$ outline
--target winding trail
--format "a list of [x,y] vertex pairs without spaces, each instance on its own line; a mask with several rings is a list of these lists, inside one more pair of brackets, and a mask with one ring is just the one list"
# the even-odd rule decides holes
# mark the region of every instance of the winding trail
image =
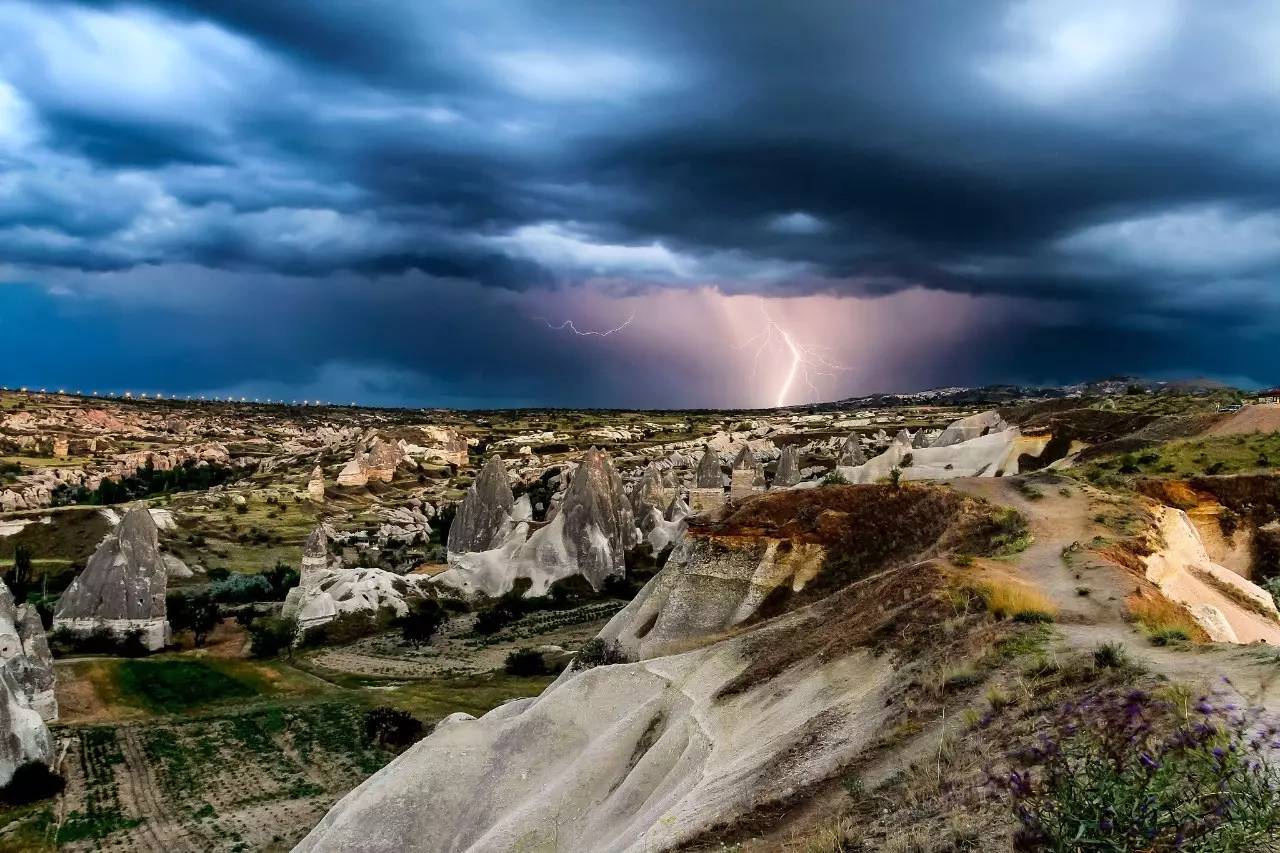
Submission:
[[[1153,646],[1138,628],[1126,618],[1124,599],[1142,582],[1129,571],[1103,558],[1089,547],[1095,536],[1114,536],[1114,532],[1093,520],[1101,494],[1077,483],[1041,483],[1033,478],[969,478],[952,481],[955,489],[999,505],[1013,507],[1025,516],[1035,540],[1030,547],[1009,561],[986,561],[986,566],[1005,564],[1011,576],[1030,582],[1059,608],[1059,651],[1089,651],[1105,643],[1120,643],[1135,662],[1172,680],[1206,691],[1222,684],[1224,676],[1241,696],[1280,712],[1280,649],[1265,645],[1199,644],[1182,648]],[[1030,480],[1042,497],[1030,499],[1021,484]],[[1082,547],[1063,556],[1076,542]],[[1087,596],[1078,594],[1081,587],[1090,589]]]

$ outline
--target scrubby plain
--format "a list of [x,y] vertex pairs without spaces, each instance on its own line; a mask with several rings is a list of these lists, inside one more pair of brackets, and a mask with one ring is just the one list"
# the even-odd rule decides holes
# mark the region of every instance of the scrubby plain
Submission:
[[[61,471],[98,472],[127,454],[170,454],[215,442],[227,450],[215,485],[192,489],[189,477],[126,477],[127,496],[76,477],[45,505],[0,512],[0,573],[23,598],[47,610],[112,528],[112,513],[141,501],[160,519],[160,544],[194,571],[170,580],[170,595],[212,598],[217,616],[203,637],[180,625],[168,650],[142,658],[56,647],[60,719],[53,727],[66,790],[54,799],[6,808],[0,818],[0,850],[290,850],[341,798],[407,747],[381,727],[399,711],[426,730],[451,713],[481,714],[513,698],[537,696],[623,610],[664,562],[640,549],[628,556],[629,579],[598,592],[566,585],[545,597],[484,599],[451,609],[428,640],[414,639],[401,618],[341,620],[290,650],[255,657],[252,625],[281,609],[276,579],[295,584],[304,539],[319,521],[329,524],[348,563],[428,578],[441,571],[451,514],[487,453],[502,453],[531,504],[550,497],[547,473],[602,445],[630,482],[648,461],[719,439],[793,445],[806,487],[747,499],[722,519],[694,524],[697,535],[732,541],[775,540],[824,550],[823,567],[806,586],[778,587],[749,620],[718,633],[673,638],[665,655],[729,644],[753,649],[753,664],[726,682],[723,699],[767,687],[784,672],[865,645],[898,662],[883,725],[837,772],[686,839],[691,849],[886,850],[1007,849],[1018,835],[1044,834],[1057,791],[1010,789],[1008,773],[1021,770],[1009,747],[1034,742],[1068,705],[1141,689],[1155,715],[1182,692],[1196,699],[1214,675],[1226,674],[1266,705],[1277,659],[1255,649],[1216,643],[1175,592],[1195,580],[1238,629],[1275,619],[1197,576],[1166,588],[1148,578],[1148,562],[1166,547],[1159,524],[1165,511],[1184,512],[1216,564],[1280,594],[1278,437],[1265,406],[1227,412],[1240,395],[1136,389],[1119,393],[1001,401],[1000,414],[1027,438],[1018,473],[920,485],[905,480],[846,487],[828,473],[846,436],[939,428],[986,407],[980,400],[878,399],[779,412],[419,412],[84,400],[54,395],[0,393],[0,489],[11,489]],[[462,465],[431,458],[397,469],[390,481],[343,487],[335,481],[368,433],[421,442],[423,424],[451,428],[468,443]],[[811,606],[874,623],[887,596],[914,596],[915,605],[866,635],[831,620],[754,647],[751,632]],[[322,501],[307,494],[314,467],[325,474]],[[71,439],[67,455],[55,455],[52,436]],[[1028,819],[1012,810],[1020,802],[1041,809]]]

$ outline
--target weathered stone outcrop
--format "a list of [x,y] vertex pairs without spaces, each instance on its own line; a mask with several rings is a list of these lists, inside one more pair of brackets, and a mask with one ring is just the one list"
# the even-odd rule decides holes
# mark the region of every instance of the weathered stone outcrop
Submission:
[[932,442],[931,447],[938,448],[946,447],[965,442],[991,433],[1002,432],[1008,429],[1007,425],[996,411],[987,411],[960,419],[952,423]]
[[281,616],[297,619],[299,632],[324,624],[343,614],[364,612],[373,615],[383,610],[393,611],[397,616],[407,615],[409,606],[407,599],[419,593],[419,578],[407,578],[378,568],[344,568],[340,560],[330,556],[328,532],[323,525],[317,525],[304,542],[299,584],[287,593]]
[[799,483],[801,479],[798,454],[794,445],[788,445],[783,448],[773,482],[774,487],[790,487]]
[[48,729],[39,712],[28,705],[23,687],[19,684],[7,667],[0,668],[0,785],[9,784],[17,768],[25,764],[36,762],[52,764],[54,757],[52,740]]
[[501,594],[511,589],[517,577],[531,580],[530,595],[544,595],[554,581],[580,575],[598,591],[608,577],[625,574],[625,552],[639,542],[639,533],[621,480],[604,451],[594,449],[587,452],[573,473],[562,501],[551,520],[531,533],[529,522],[518,523],[498,548],[457,555],[450,569],[434,577],[435,581],[468,593]]
[[34,710],[46,721],[57,720],[58,708],[55,693],[55,676],[52,657],[38,612],[29,604],[15,605],[13,597],[6,585],[0,582],[0,665],[12,679],[19,699],[25,706]]
[[899,433],[883,453],[857,466],[840,466],[836,469],[849,483],[874,483],[889,477],[896,467],[904,480],[945,480],[959,477],[1012,475],[1018,473],[1018,460],[1024,451],[1036,456],[1043,448],[1043,441],[1036,446],[1023,440],[1019,428],[1011,427],[995,432],[987,432],[960,442],[941,443],[954,426],[953,436],[982,432],[986,427],[961,426],[962,420],[947,429],[931,447],[913,448],[913,439],[905,430]]
[[748,445],[744,445],[734,459],[731,468],[730,499],[737,501],[747,497],[765,488],[765,480],[763,467],[756,459]]
[[724,485],[719,456],[708,446],[699,461],[695,473],[693,486],[690,490],[690,506],[693,512],[699,514],[717,512],[724,504]]
[[1184,606],[1212,640],[1218,642],[1241,643],[1265,642],[1273,645],[1280,644],[1280,614],[1271,595],[1265,590],[1238,574],[1216,563],[1210,556],[1195,526],[1183,510],[1160,506],[1156,511],[1159,534],[1164,547],[1143,559],[1147,579],[1153,581],[1167,598]]
[[457,555],[491,550],[502,544],[515,526],[512,515],[515,500],[503,461],[495,454],[489,458],[469,488],[454,517],[447,537],[447,550],[452,562]]
[[158,530],[150,512],[143,507],[128,511],[117,527],[96,550],[83,571],[59,598],[54,615],[54,629],[63,628],[82,635],[102,626],[122,637],[130,631],[141,630],[143,642],[151,650],[162,649],[169,639],[169,627],[166,616],[167,564],[159,548]]
[[319,503],[323,503],[325,499],[325,491],[324,474],[321,467],[318,464],[313,470],[307,485],[307,493],[308,497],[312,502]]
[[677,548],[665,567],[601,633],[602,640],[616,639],[634,662],[567,671],[539,697],[505,704],[477,720],[459,713],[442,721],[430,735],[340,801],[298,847],[300,853],[357,848],[368,851],[467,851],[553,848],[561,853],[624,853],[709,847],[708,834],[785,803],[861,759],[885,728],[896,662],[875,644],[921,613],[941,575],[922,565],[874,574],[800,608],[762,619],[761,607],[781,588],[805,590],[822,571],[823,545],[767,538],[694,533]]
[[867,460],[866,456],[862,449],[858,436],[853,433],[844,443],[837,458],[836,466],[851,467],[864,464]]
[[352,459],[346,463],[339,473],[336,480],[337,484],[342,487],[359,487],[366,486],[370,480],[367,465],[367,454],[358,451]]
[[396,443],[387,441],[378,436],[371,444],[365,459],[365,472],[368,480],[386,483],[392,482],[399,466],[404,457],[400,447]]

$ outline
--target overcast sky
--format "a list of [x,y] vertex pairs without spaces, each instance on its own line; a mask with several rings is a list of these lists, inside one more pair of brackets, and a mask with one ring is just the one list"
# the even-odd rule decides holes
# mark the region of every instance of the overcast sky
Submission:
[[1276,385],[1280,370],[1280,4],[1156,0],[695,2],[223,0],[0,3],[0,384],[441,405],[759,406],[952,384],[1071,381],[1120,372]]

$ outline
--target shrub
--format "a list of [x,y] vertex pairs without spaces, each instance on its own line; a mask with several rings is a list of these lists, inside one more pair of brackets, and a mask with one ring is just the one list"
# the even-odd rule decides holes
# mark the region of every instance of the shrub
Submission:
[[1107,692],[1059,707],[1037,742],[1010,755],[1008,771],[991,778],[991,783],[1007,797],[1018,825],[1013,847],[1021,851],[1131,851],[1180,850],[1206,852],[1273,850],[1280,832],[1280,768],[1275,759],[1277,725],[1254,711],[1245,711],[1216,697],[1202,697],[1192,710],[1137,690]]
[[823,486],[838,485],[848,485],[849,483],[846,477],[837,469],[833,469],[824,476],[821,482]]
[[1166,646],[1189,641],[1190,637],[1185,629],[1174,627],[1154,631],[1149,634],[1149,638],[1152,644],[1158,646]]
[[584,670],[598,666],[620,664],[630,662],[628,657],[617,640],[606,641],[600,638],[595,638],[584,644],[574,658],[573,665],[574,670]]
[[48,635],[48,641],[54,657],[64,657],[80,655],[100,655],[130,657],[143,657],[151,653],[143,641],[144,630],[140,628],[134,628],[121,635],[105,625],[99,625],[88,633],[78,633],[63,626],[56,629]]
[[364,727],[366,740],[378,746],[400,752],[422,739],[426,733],[426,727],[422,722],[407,712],[392,707],[382,706],[368,710],[364,717]]
[[198,647],[203,646],[208,633],[214,629],[221,619],[221,611],[209,592],[184,593],[171,591],[166,598],[167,617],[171,628],[175,633],[188,630],[192,631],[194,644]]
[[448,618],[446,611],[435,599],[412,599],[409,604],[409,613],[399,621],[403,639],[416,646],[429,641]]
[[251,655],[256,658],[270,658],[279,656],[282,652],[291,655],[293,643],[297,633],[297,624],[296,619],[271,616],[266,616],[254,620],[248,628],[251,643],[250,650]]
[[388,606],[376,611],[359,611],[342,613],[328,622],[306,629],[303,634],[301,644],[310,647],[325,645],[342,645],[384,631],[393,626],[398,617],[396,611]]
[[212,600],[222,603],[238,604],[271,599],[272,595],[272,587],[267,578],[261,575],[252,575],[236,573],[210,583],[208,593]]
[[504,669],[508,675],[519,676],[535,676],[548,674],[550,670],[542,653],[534,649],[518,649],[508,654],[505,660]]
[[894,467],[889,474],[889,484],[895,488],[900,487],[902,472],[900,468]]
[[22,805],[57,796],[65,789],[65,779],[42,762],[28,762],[17,767],[9,783],[0,789],[0,801],[10,805]]
[[1094,650],[1093,659],[1095,668],[1102,669],[1124,669],[1129,667],[1129,661],[1127,653],[1123,645],[1119,643],[1104,643]]

